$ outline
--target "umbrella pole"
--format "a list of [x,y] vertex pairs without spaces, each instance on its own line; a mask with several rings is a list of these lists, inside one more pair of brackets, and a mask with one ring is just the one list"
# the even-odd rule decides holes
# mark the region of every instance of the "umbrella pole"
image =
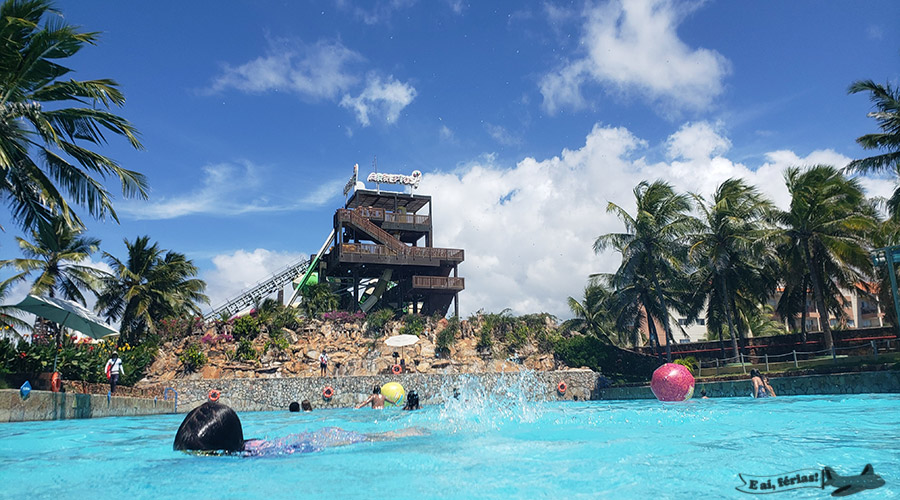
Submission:
[[71,313],[67,313],[65,318],[64,318],[63,322],[58,324],[58,329],[56,337],[55,353],[53,370],[54,374],[57,370],[57,364],[58,356],[61,345],[62,331],[63,325],[67,320]]

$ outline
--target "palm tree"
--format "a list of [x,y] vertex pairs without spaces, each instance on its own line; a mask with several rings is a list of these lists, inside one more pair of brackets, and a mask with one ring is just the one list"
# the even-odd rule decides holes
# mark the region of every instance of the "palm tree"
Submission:
[[[731,336],[734,356],[738,356],[739,348],[734,321],[735,313],[733,305],[739,291],[765,297],[771,288],[766,285],[764,269],[768,254],[763,238],[765,217],[775,207],[755,189],[739,179],[728,179],[719,186],[710,202],[698,195],[693,195],[702,214],[699,230],[691,235],[690,259],[695,270],[691,278],[698,296],[704,300],[694,302],[699,307],[706,303],[708,328],[720,331],[724,325]],[[720,332],[717,338],[723,338]]]
[[689,215],[691,200],[687,195],[675,193],[670,185],[661,181],[650,183],[643,181],[633,190],[636,201],[636,214],[632,216],[620,206],[610,202],[607,208],[607,213],[614,213],[625,224],[625,232],[601,235],[595,241],[593,248],[598,253],[611,247],[622,254],[622,263],[610,281],[616,291],[634,286],[630,293],[644,300],[641,304],[647,315],[648,328],[653,329],[653,317],[661,323],[665,331],[667,360],[671,362],[671,344],[674,340],[669,321],[666,295],[672,295],[684,275],[682,267],[686,256],[685,236],[696,226],[696,220]]
[[[849,172],[856,172],[865,173],[892,170],[900,175],[900,89],[892,88],[890,84],[880,85],[875,83],[871,80],[856,81],[848,88],[848,93],[853,94],[861,92],[869,92],[870,98],[876,109],[867,115],[877,120],[879,128],[884,132],[863,135],[856,140],[865,150],[882,150],[883,154],[853,161],[845,168]],[[900,202],[900,183],[896,183],[894,192],[888,205],[892,217],[900,220],[900,212],[897,207]]]
[[105,259],[113,269],[113,275],[105,279],[103,289],[99,295],[96,307],[108,320],[121,321],[120,332],[120,342],[138,342],[147,334],[155,332],[159,320],[176,317],[201,315],[200,303],[208,303],[208,298],[203,293],[207,285],[201,280],[194,278],[198,272],[197,267],[182,254],[162,249],[155,243],[151,245],[148,236],[137,237],[133,243],[125,240],[128,256],[125,262],[104,251]]
[[301,293],[302,301],[300,305],[300,309],[307,317],[312,318],[321,313],[333,311],[338,309],[340,303],[339,298],[332,290],[330,286],[327,282],[320,282],[320,283],[305,286]]
[[[0,330],[5,331],[11,330],[21,337],[18,331],[31,331],[32,327],[28,323],[16,316],[22,312],[13,305],[0,305]],[[4,300],[8,295],[13,284],[17,282],[25,280],[25,273],[20,273],[0,282],[0,300]]]
[[71,228],[62,217],[52,219],[49,226],[42,225],[32,232],[32,241],[16,238],[25,258],[0,261],[0,266],[11,266],[27,274],[37,271],[39,273],[32,286],[31,293],[37,295],[59,296],[86,305],[86,300],[82,291],[94,292],[104,274],[101,270],[80,264],[98,250],[100,241],[95,238],[82,236],[83,230]]
[[834,346],[829,319],[829,312],[841,313],[841,308],[834,303],[840,288],[848,288],[872,273],[872,266],[867,249],[869,245],[869,237],[877,227],[877,219],[872,208],[868,203],[858,180],[845,178],[834,166],[816,165],[804,171],[796,167],[788,168],[784,174],[791,199],[790,210],[775,212],[775,219],[781,228],[778,233],[783,244],[798,251],[812,287],[827,350]]
[[80,81],[63,78],[73,70],[61,64],[62,60],[78,53],[85,44],[95,44],[99,34],[81,31],[63,22],[49,0],[7,0],[0,7],[0,144],[0,194],[10,207],[12,218],[25,229],[51,223],[57,213],[71,226],[84,227],[69,202],[85,207],[92,216],[101,219],[108,217],[118,221],[109,193],[100,181],[108,176],[118,177],[125,195],[146,198],[146,180],[142,174],[122,168],[113,160],[82,146],[86,143],[97,146],[106,144],[106,132],[124,136],[135,149],[142,149],[135,128],[126,120],[106,110],[113,106],[123,106],[125,98],[114,81],[107,79]]
[[628,339],[624,336],[620,337],[616,331],[613,310],[612,312],[614,296],[612,292],[605,287],[598,284],[592,283],[585,287],[581,301],[569,296],[567,302],[570,309],[575,317],[564,322],[560,327],[563,331],[577,331],[595,336],[606,343],[627,343]]

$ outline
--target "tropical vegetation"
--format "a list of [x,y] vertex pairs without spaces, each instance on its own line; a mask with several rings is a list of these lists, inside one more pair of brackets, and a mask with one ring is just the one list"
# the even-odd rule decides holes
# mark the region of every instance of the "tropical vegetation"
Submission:
[[118,220],[111,197],[101,181],[110,176],[119,179],[125,196],[147,198],[147,183],[143,174],[123,168],[114,160],[91,149],[107,142],[106,133],[122,136],[134,148],[141,149],[137,131],[127,120],[110,112],[110,108],[124,106],[125,99],[116,82],[110,79],[76,80],[71,78],[72,68],[65,66],[66,61],[87,45],[96,45],[99,33],[82,31],[64,22],[63,16],[53,9],[50,0],[7,0],[0,7],[0,144],[0,195],[7,203],[13,220],[26,229],[52,225],[55,218],[60,217],[73,229],[85,226],[75,210],[76,206],[85,208],[93,218]]

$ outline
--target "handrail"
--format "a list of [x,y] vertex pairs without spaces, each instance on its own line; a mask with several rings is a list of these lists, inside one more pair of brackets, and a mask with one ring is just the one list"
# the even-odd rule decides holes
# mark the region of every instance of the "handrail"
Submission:
[[397,251],[406,246],[405,244],[386,231],[382,229],[365,217],[353,210],[347,209],[337,209],[339,220],[348,221],[369,234],[381,243]]
[[398,250],[394,250],[384,245],[371,244],[365,243],[342,243],[341,252],[346,253],[397,256],[460,261],[464,260],[464,250],[429,247],[414,247],[403,245],[402,249]]
[[177,405],[178,393],[175,389],[171,387],[168,387],[164,389],[164,401],[168,401],[168,395],[169,391],[173,392],[175,394],[174,401],[174,410],[177,414]]

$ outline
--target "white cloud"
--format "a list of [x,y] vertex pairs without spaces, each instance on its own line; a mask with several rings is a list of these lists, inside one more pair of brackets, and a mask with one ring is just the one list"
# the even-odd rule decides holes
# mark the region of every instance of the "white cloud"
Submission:
[[119,212],[137,220],[161,220],[199,214],[226,216],[267,212],[281,212],[316,207],[325,204],[339,192],[344,181],[338,180],[321,183],[317,189],[306,194],[304,198],[285,203],[275,203],[268,198],[274,189],[264,185],[264,170],[249,161],[242,161],[234,163],[224,163],[204,166],[202,170],[204,175],[200,188],[187,193],[170,196],[151,197],[149,201],[126,200],[120,204]]
[[356,73],[349,68],[353,63],[363,60],[362,56],[337,42],[320,41],[312,46],[297,42],[282,42],[272,43],[268,54],[238,66],[225,65],[223,73],[214,80],[210,91],[217,92],[231,88],[252,93],[283,90],[293,92],[312,100],[331,99],[352,87],[358,80]]
[[[229,254],[221,254],[214,257],[212,261],[215,268],[202,274],[201,278],[207,282],[207,293],[212,307],[217,307],[238,296],[240,292],[271,276],[287,266],[309,258],[307,254],[287,252],[275,252],[259,248],[252,251],[239,250]],[[289,296],[289,290],[285,297],[285,301]]]
[[521,140],[508,131],[504,126],[485,123],[485,128],[490,136],[497,142],[502,145],[509,146],[520,144]]
[[540,83],[545,109],[552,113],[565,106],[580,108],[587,104],[582,89],[589,84],[600,84],[612,91],[639,95],[666,111],[706,109],[723,90],[722,81],[729,72],[730,64],[720,53],[707,49],[690,47],[677,36],[677,27],[691,8],[665,0],[612,0],[586,10],[581,45],[585,53],[545,76]]
[[343,96],[340,105],[355,112],[360,123],[364,127],[370,125],[370,115],[377,115],[387,123],[395,123],[399,117],[400,112],[413,101],[416,96],[416,89],[409,84],[400,82],[389,76],[384,82],[377,75],[372,74],[368,76],[367,86],[356,98],[347,94]]
[[781,172],[788,166],[827,163],[841,168],[849,159],[829,150],[815,151],[804,157],[786,151],[770,152],[765,163],[753,169],[725,157],[731,142],[717,131],[716,125],[701,122],[684,125],[666,141],[670,156],[669,162],[648,163],[641,155],[651,146],[626,129],[595,125],[582,147],[545,160],[527,158],[514,165],[498,165],[490,154],[453,172],[426,173],[419,191],[432,195],[434,202],[435,246],[466,249],[466,260],[460,267],[460,275],[466,278],[466,291],[460,295],[461,314],[468,315],[480,308],[496,312],[508,307],[518,314],[546,311],[563,318],[571,316],[566,305],[567,296],[580,297],[589,273],[615,271],[621,256],[610,251],[595,256],[591,246],[598,235],[622,230],[621,222],[605,210],[610,201],[633,213],[634,200],[632,190],[641,180],[665,180],[682,192],[693,191],[708,197],[727,178],[739,177],[756,186],[783,207],[787,207],[788,197]]

